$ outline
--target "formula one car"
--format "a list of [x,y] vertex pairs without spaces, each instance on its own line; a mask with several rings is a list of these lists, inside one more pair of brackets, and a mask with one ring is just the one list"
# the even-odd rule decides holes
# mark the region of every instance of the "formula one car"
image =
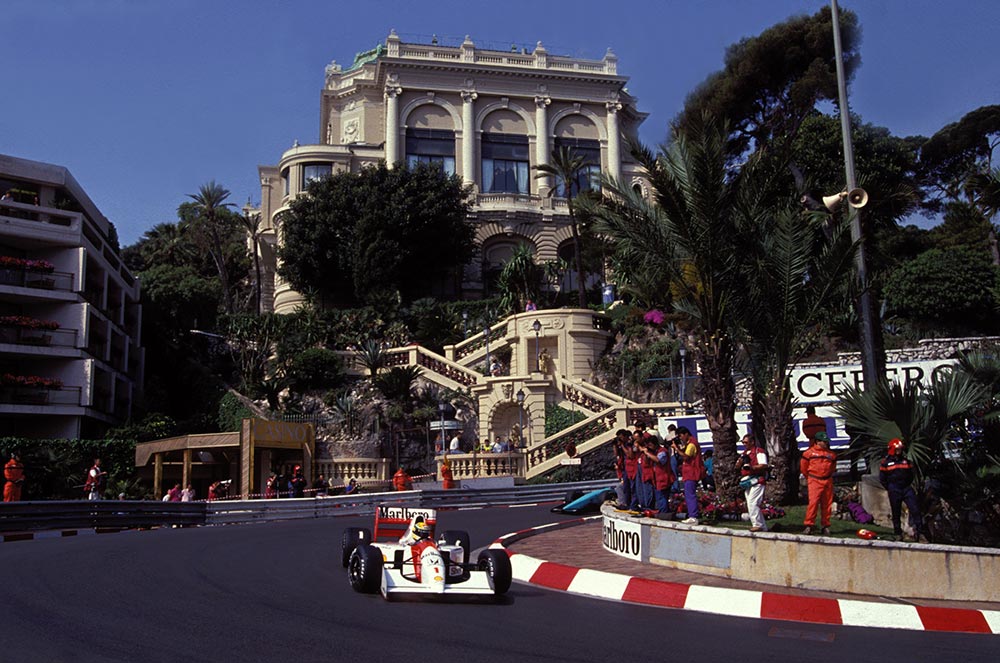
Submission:
[[577,515],[581,514],[598,512],[603,504],[607,501],[616,499],[616,493],[614,489],[608,488],[603,488],[584,493],[578,489],[567,492],[563,504],[552,508],[551,512]]
[[361,593],[374,593],[378,591],[387,599],[407,595],[420,595],[431,598],[493,597],[505,594],[511,585],[512,570],[508,554],[502,549],[486,549],[481,552],[476,563],[468,563],[471,550],[469,535],[462,530],[445,531],[435,540],[436,512],[432,509],[386,506],[378,506],[375,513],[374,539],[367,528],[346,528],[342,536],[342,563],[348,572],[348,578],[353,589]]

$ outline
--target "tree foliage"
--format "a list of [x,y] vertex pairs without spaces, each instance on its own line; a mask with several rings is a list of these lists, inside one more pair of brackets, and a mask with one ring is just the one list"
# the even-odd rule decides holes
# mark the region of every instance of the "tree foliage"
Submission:
[[929,329],[952,326],[956,321],[967,325],[991,322],[995,316],[998,270],[992,265],[988,254],[983,251],[960,246],[946,249],[931,249],[893,272],[886,283],[885,291],[890,311],[912,319]]
[[[675,121],[675,126],[683,132],[700,123],[703,115],[707,114],[727,123],[731,131],[729,153],[736,157],[750,150],[779,147],[794,138],[803,120],[810,115],[819,100],[837,100],[837,82],[830,8],[824,7],[816,15],[796,17],[767,29],[758,36],[746,38],[726,49],[724,69],[711,75],[686,99],[684,108]],[[854,12],[840,11],[841,31],[846,75],[849,81],[861,60],[857,51],[860,41],[860,30]]]
[[920,150],[920,159],[926,184],[937,191],[938,199],[955,200],[961,198],[966,192],[966,185],[971,175],[990,171],[993,152],[1000,143],[1000,105],[991,105],[978,108],[968,113],[957,122],[946,125],[923,144]]
[[472,257],[474,231],[466,220],[470,208],[469,191],[457,176],[446,177],[439,169],[425,166],[409,169],[400,167],[389,169],[383,164],[357,173],[340,173],[310,183],[306,194],[295,199],[281,221],[284,243],[280,251],[282,262],[280,273],[298,291],[314,293],[320,305],[346,307],[401,298],[405,303],[429,294]]

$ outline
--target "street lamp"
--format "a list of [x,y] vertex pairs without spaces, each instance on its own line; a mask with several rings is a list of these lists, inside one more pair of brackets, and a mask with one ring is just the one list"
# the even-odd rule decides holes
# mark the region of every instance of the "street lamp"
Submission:
[[462,310],[463,330],[463,339],[468,338],[468,310]]
[[[859,210],[852,205],[848,212],[852,242],[856,243],[855,265],[861,289],[858,302],[860,325],[861,357],[865,389],[870,389],[885,378],[885,361],[884,350],[878,340],[881,336],[880,324],[868,280],[866,258],[866,244]],[[831,13],[838,86],[838,98],[840,114],[847,191],[853,191],[857,186],[856,181],[850,119],[839,22],[839,9],[836,0],[831,0]]]
[[[523,389],[519,389],[516,395],[516,398],[518,403],[519,425],[519,446],[522,448],[526,446],[523,425],[523,405],[525,398],[525,394]],[[508,465],[511,466],[511,462],[510,458],[511,446],[508,444]],[[511,474],[514,475],[514,469],[511,467]]]
[[488,378],[492,375],[490,357],[489,344],[490,328],[489,324],[486,324],[483,331],[485,340],[486,356],[486,374]]
[[686,348],[682,344],[679,348],[679,352],[681,363],[681,371],[680,400],[681,404],[686,402],[685,394],[686,388]]
[[440,402],[438,406],[440,418],[439,428],[439,432],[441,443],[441,449],[443,454],[448,452],[444,426],[444,417],[447,407],[444,402]]
[[539,320],[536,319],[532,324],[532,329],[534,330],[536,337],[536,370],[541,371],[542,369],[540,365],[539,340],[539,336],[542,325]]

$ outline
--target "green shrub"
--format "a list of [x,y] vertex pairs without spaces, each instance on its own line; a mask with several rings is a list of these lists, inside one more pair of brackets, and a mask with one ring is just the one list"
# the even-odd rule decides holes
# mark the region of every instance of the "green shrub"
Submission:
[[18,452],[25,467],[24,500],[55,499],[80,499],[84,497],[82,485],[95,457],[102,458],[102,468],[108,472],[107,485],[132,478],[135,474],[135,441],[128,439],[89,440],[73,439],[33,439],[5,437],[0,439],[0,448],[6,461],[12,451]]
[[242,420],[246,418],[251,418],[254,416],[251,410],[245,406],[233,392],[229,391],[220,399],[218,415],[219,432],[231,432],[241,430]]
[[286,376],[294,389],[300,392],[313,389],[331,389],[341,385],[345,378],[344,364],[340,355],[324,348],[309,348],[300,353],[292,360]]
[[587,418],[585,413],[578,411],[572,411],[554,404],[547,404],[545,410],[545,436],[548,437],[577,423]]

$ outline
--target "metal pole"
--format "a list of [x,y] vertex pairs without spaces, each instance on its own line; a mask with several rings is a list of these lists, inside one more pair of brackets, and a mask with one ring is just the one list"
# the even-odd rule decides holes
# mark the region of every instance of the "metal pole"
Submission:
[[484,329],[485,344],[486,354],[486,373],[487,377],[492,377],[489,346],[490,326],[487,324]]
[[[875,309],[867,273],[866,250],[860,210],[849,205],[848,212],[852,240],[857,246],[855,264],[861,291],[858,303],[860,324],[861,359],[865,387],[873,386],[885,378],[885,357],[876,336],[879,331],[878,313]],[[856,182],[849,110],[840,31],[839,10],[836,0],[831,0],[832,23],[838,85],[838,100],[840,111],[845,167],[846,187],[849,192],[857,187]]]

